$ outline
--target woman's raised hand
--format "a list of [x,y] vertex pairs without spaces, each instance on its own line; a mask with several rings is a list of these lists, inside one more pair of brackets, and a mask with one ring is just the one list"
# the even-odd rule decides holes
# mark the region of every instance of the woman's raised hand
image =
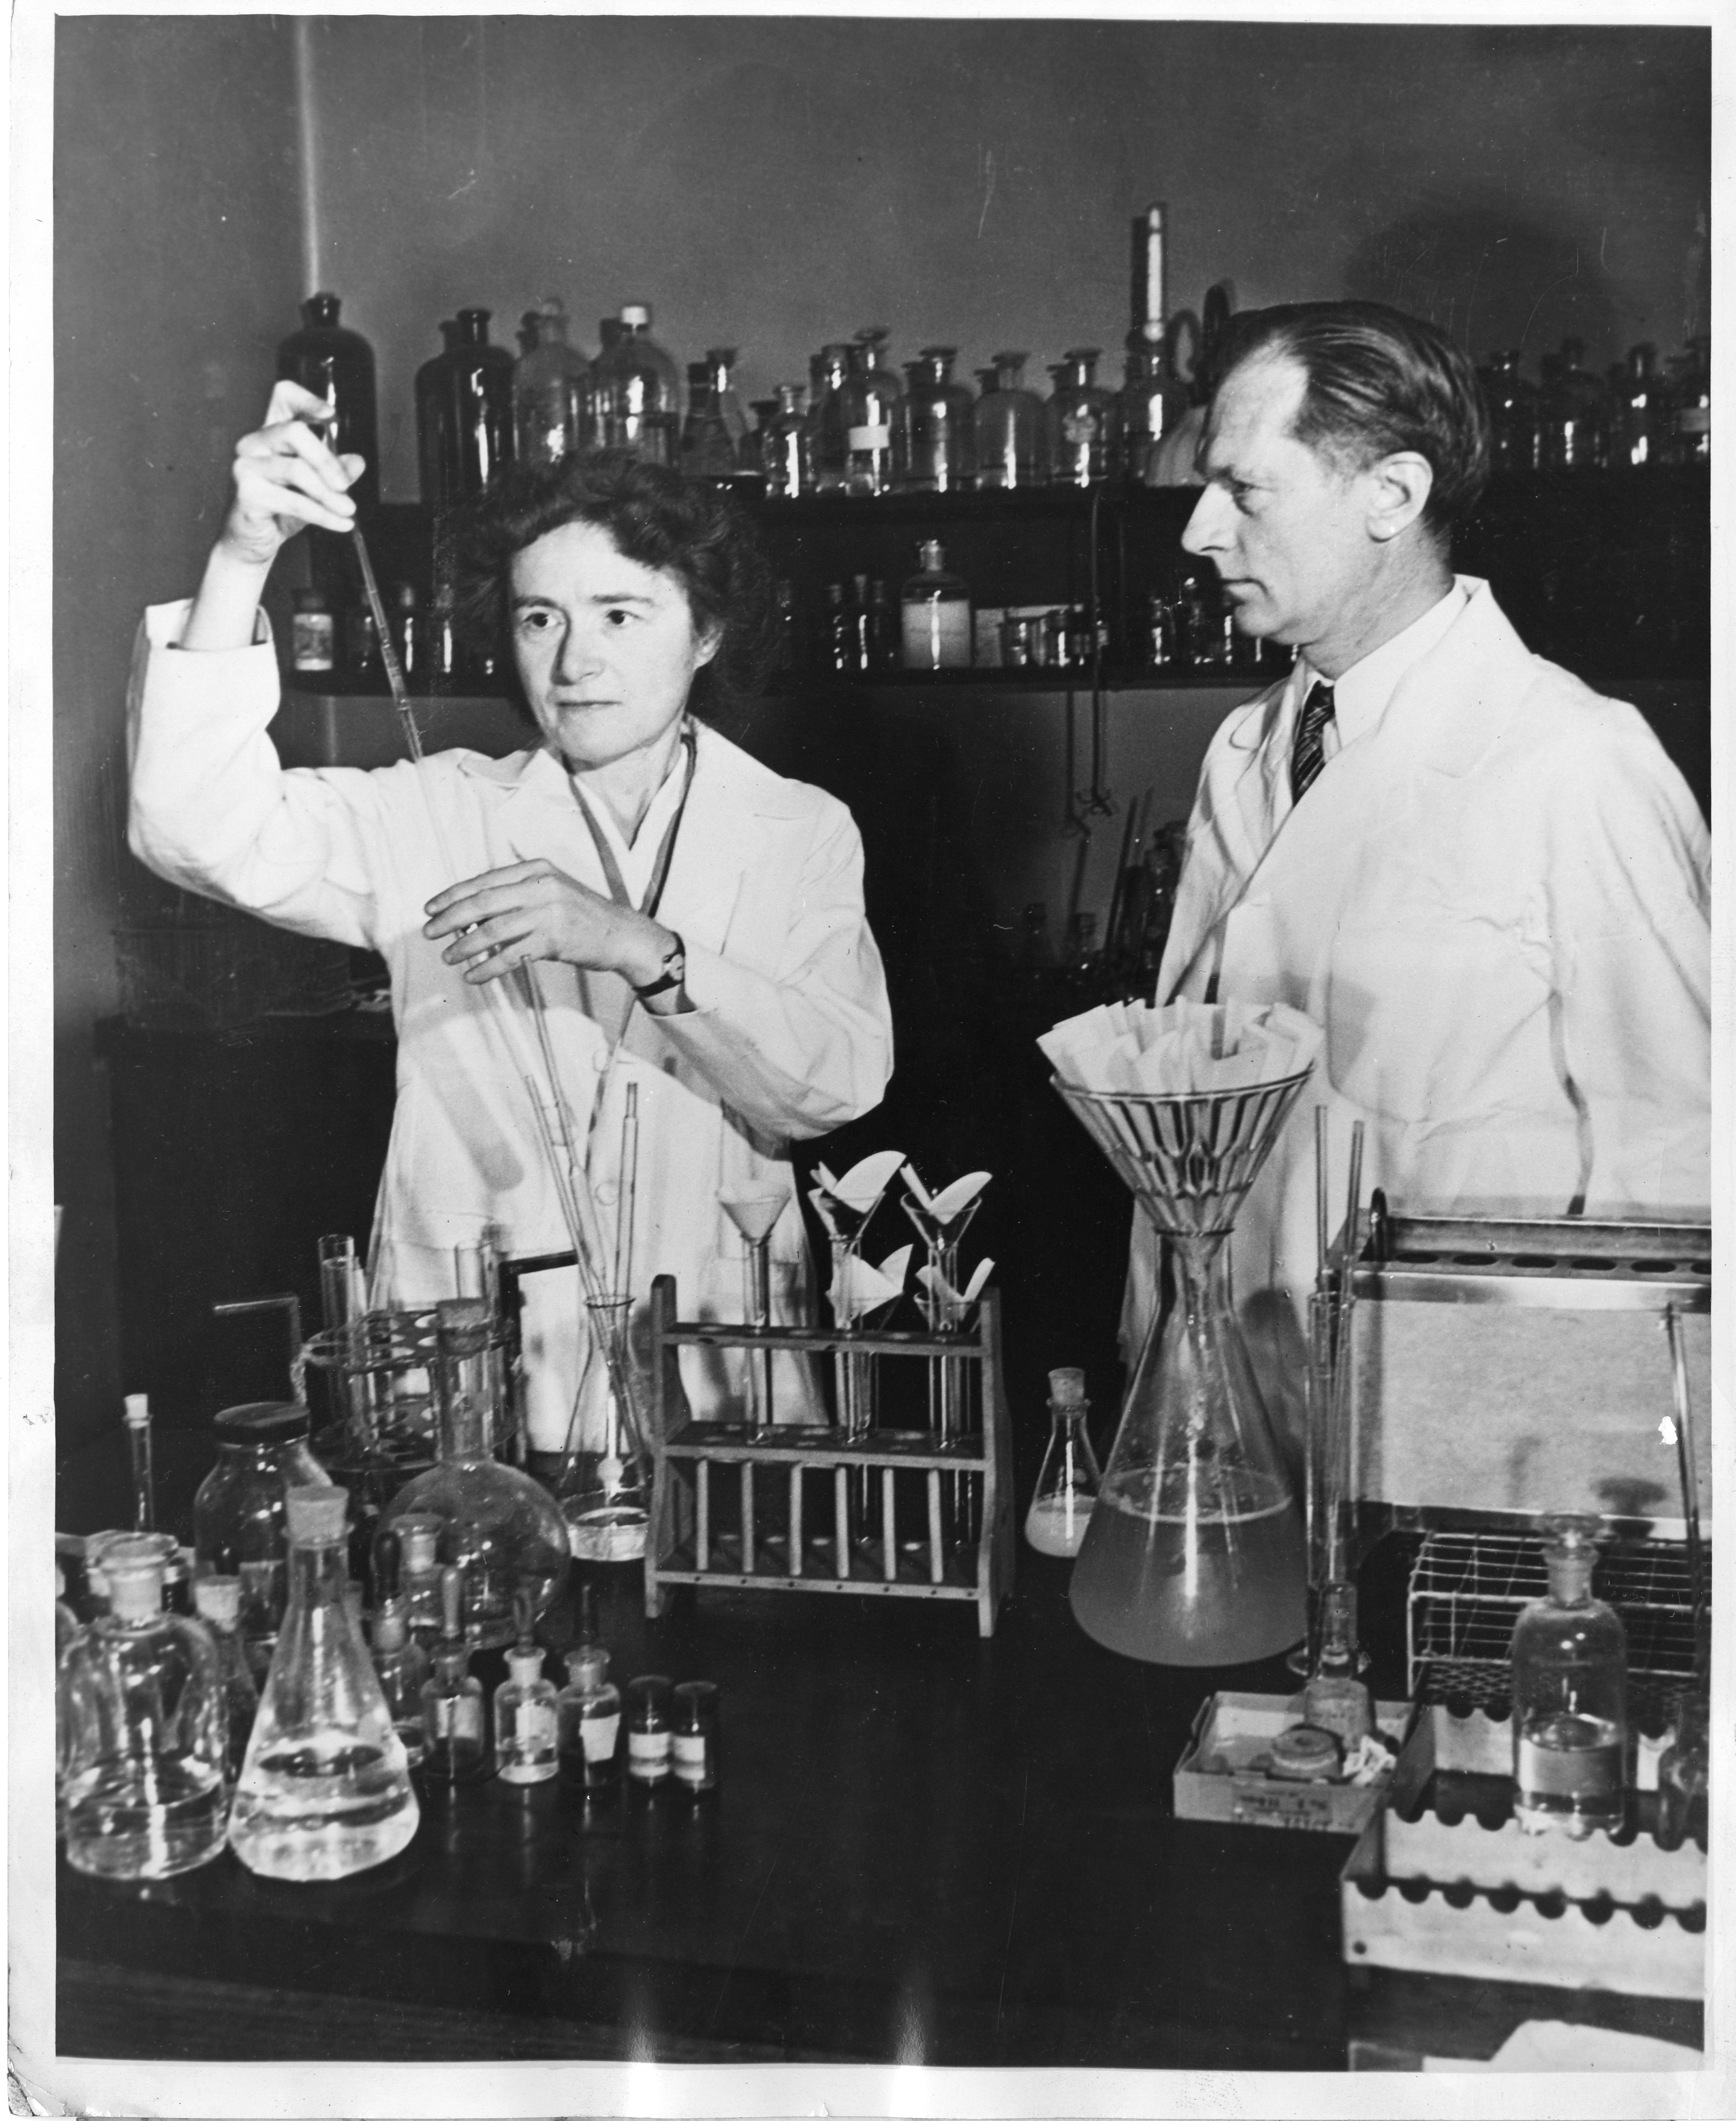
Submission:
[[292,381],[279,380],[273,389],[264,425],[238,442],[233,468],[235,492],[219,543],[230,558],[268,568],[285,542],[307,524],[345,533],[353,527],[356,505],[347,490],[364,470],[363,459],[353,454],[338,456],[327,445],[320,431],[333,417],[330,404]]

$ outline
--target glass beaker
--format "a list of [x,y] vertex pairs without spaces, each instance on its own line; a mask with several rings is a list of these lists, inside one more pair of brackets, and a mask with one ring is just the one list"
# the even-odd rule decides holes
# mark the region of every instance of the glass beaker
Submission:
[[346,1601],[348,1494],[339,1486],[296,1489],[289,1498],[290,1589],[283,1625],[230,1811],[229,1840],[243,1864],[262,1876],[299,1881],[341,1878],[384,1862],[402,1851],[415,1834],[420,1815],[406,1756],[358,1626]]
[[1084,1373],[1077,1368],[1060,1368],[1050,1372],[1052,1431],[1024,1527],[1026,1539],[1037,1552],[1066,1559],[1077,1555],[1101,1486],[1101,1475],[1085,1424],[1091,1404],[1084,1394]]
[[573,1555],[588,1561],[626,1562],[643,1559],[649,1520],[653,1474],[640,1386],[631,1340],[631,1298],[611,1294],[585,1301],[590,1340],[570,1421],[566,1452],[556,1491]]
[[1233,1312],[1225,1251],[1235,1215],[1308,1077],[1306,1070],[1273,1083],[1224,1092],[1175,1094],[1092,1093],[1057,1084],[1061,1095],[1093,1135],[1167,1243],[1175,1281],[1171,1301],[1155,1312],[1126,1395],[1120,1424],[1069,1587],[1073,1613],[1089,1635],[1118,1653],[1156,1663],[1208,1666],[1252,1662],[1287,1649],[1305,1632],[1306,1564],[1304,1527]]

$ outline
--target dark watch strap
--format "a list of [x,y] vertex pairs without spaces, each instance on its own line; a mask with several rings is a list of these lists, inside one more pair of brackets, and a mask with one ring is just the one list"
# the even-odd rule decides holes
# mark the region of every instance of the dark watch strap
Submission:
[[634,988],[635,994],[642,1000],[652,999],[679,988],[683,984],[685,975],[685,946],[682,939],[677,934],[671,947],[663,955],[657,977],[649,984]]

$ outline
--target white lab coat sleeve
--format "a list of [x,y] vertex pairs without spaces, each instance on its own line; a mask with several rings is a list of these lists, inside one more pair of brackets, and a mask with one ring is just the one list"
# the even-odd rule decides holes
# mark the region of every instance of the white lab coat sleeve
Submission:
[[356,947],[375,947],[375,891],[367,850],[383,828],[377,776],[353,769],[283,770],[267,730],[281,697],[274,651],[267,636],[240,650],[182,652],[177,646],[188,608],[184,604],[151,608],[139,629],[128,697],[129,846],[142,864],[173,884],[257,914],[277,925]]
[[829,1131],[873,1109],[883,1096],[893,1065],[891,1024],[882,966],[863,911],[862,842],[854,821],[841,804],[828,804],[816,821],[775,972],[769,976],[719,952],[696,947],[687,951],[686,990],[691,1009],[658,1016],[659,1027],[742,1118],[777,1139],[806,1138]]
[[1608,740],[1580,743],[1560,759],[1560,775],[1549,798],[1543,904],[1565,1070],[1587,1120],[1591,1156],[1585,1186],[1586,1213],[1669,1219],[1710,1212],[1710,891],[1708,835],[1690,791],[1635,709],[1609,702]]

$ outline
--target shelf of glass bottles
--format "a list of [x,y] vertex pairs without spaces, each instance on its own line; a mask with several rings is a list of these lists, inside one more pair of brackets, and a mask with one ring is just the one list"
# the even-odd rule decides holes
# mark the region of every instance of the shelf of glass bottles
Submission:
[[[673,1280],[660,1276],[652,1287],[651,1369],[658,1466],[652,1535],[645,1555],[646,1612],[657,1617],[672,1585],[939,1600],[975,1604],[981,1636],[991,1636],[1013,1572],[1010,1433],[1000,1364],[998,1291],[984,1290],[972,1324],[952,1337],[904,1331],[773,1328],[677,1320]],[[815,1363],[832,1356],[869,1366],[913,1360],[954,1364],[966,1400],[980,1413],[973,1431],[945,1441],[936,1431],[873,1428],[854,1436],[840,1426],[789,1424],[755,1429],[742,1421],[685,1418],[677,1355],[683,1346]]]

